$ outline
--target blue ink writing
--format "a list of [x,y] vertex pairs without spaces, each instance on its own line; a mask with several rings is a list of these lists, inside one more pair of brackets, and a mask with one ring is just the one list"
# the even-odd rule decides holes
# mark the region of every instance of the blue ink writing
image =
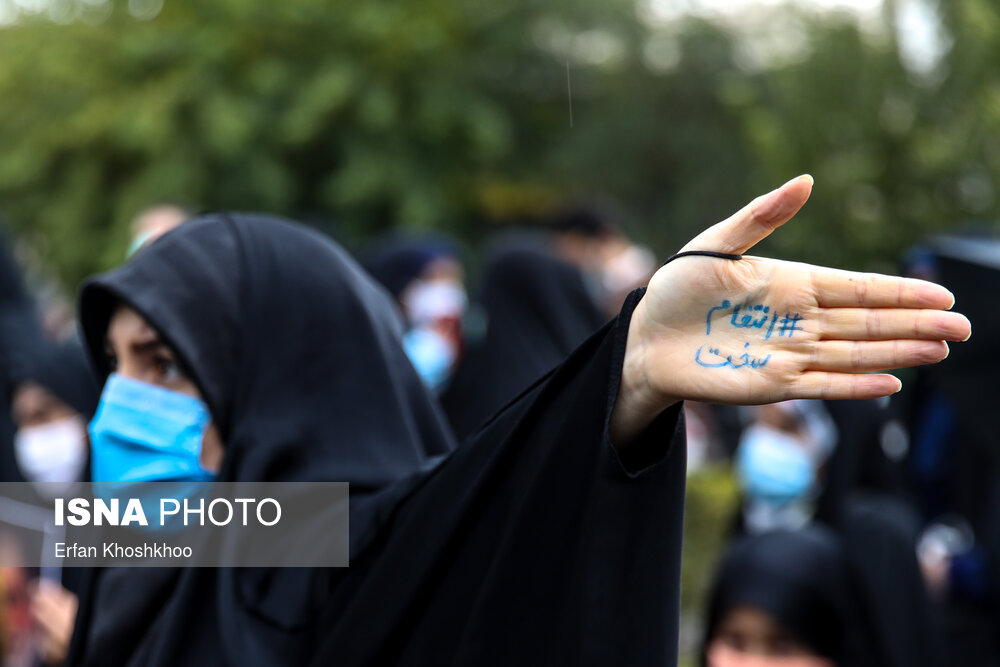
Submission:
[[773,313],[775,314],[772,316],[770,325],[764,338],[767,340],[771,337],[775,324],[777,320],[777,313]]
[[[706,353],[715,357],[715,360],[709,358],[706,360],[702,358],[702,352],[705,346],[700,346],[696,352],[695,359],[696,363],[707,368],[718,368],[729,367],[735,369],[742,368],[748,366],[753,369],[760,368],[766,366],[771,357],[770,353],[763,358],[754,358],[746,352],[736,357],[735,362],[731,354],[724,357],[719,348],[709,348]],[[745,343],[744,348],[748,347],[750,343]]]
[[779,336],[783,336],[787,335],[790,339],[795,331],[802,331],[802,329],[797,327],[797,325],[802,319],[798,313],[790,317],[787,311],[781,322],[781,328],[779,332]]
[[788,310],[782,316],[769,305],[759,304],[752,304],[748,301],[735,306],[728,300],[723,300],[720,305],[710,308],[706,315],[706,336],[711,335],[712,325],[712,318],[716,311],[731,309],[729,320],[731,326],[738,329],[756,329],[761,331],[763,340],[769,340],[775,332],[776,327],[778,336],[791,338],[795,331],[804,331],[800,325],[804,318],[798,313],[791,314]]
[[727,300],[723,300],[720,306],[717,306],[710,309],[706,317],[706,335],[709,335],[711,328],[711,318],[714,312],[718,310],[723,310],[731,307],[731,303]]
[[[740,306],[736,306],[733,310],[731,321],[732,325],[737,328],[755,328],[760,329],[767,321],[770,310],[770,306],[756,305],[751,306],[748,302]],[[741,308],[745,308],[746,312],[741,317],[740,312]],[[764,315],[755,319],[755,313]]]

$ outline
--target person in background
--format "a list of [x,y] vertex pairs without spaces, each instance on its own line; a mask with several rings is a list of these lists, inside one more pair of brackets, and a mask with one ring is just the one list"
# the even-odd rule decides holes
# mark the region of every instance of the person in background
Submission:
[[193,212],[185,206],[172,203],[158,203],[145,208],[136,215],[130,224],[130,242],[125,256],[129,258],[167,232],[179,226],[192,217]]
[[481,424],[531,384],[564,360],[568,354],[607,321],[578,267],[566,261],[554,250],[552,239],[545,236],[514,234],[494,240],[487,250],[476,303],[485,318],[485,331],[479,336],[469,336],[464,354],[449,385],[439,398],[457,437],[461,440],[476,431]]
[[[35,302],[26,287],[22,268],[15,258],[12,245],[6,233],[0,228],[0,379],[0,405],[9,406],[11,401],[9,380],[15,360],[20,359],[32,349],[34,341],[41,340],[44,336]],[[0,410],[0,482],[25,482],[14,456],[13,439],[15,428],[9,410]]]
[[633,243],[613,220],[613,215],[608,209],[591,202],[567,204],[550,217],[543,227],[551,232],[553,249],[558,257],[578,269],[592,298],[606,318],[613,317],[619,310],[626,296],[632,291],[646,284],[657,268],[656,255],[649,248]]
[[[14,440],[16,460],[21,473],[28,482],[67,485],[87,478],[88,446],[86,426],[97,406],[100,390],[89,366],[80,342],[73,340],[64,344],[40,343],[32,353],[22,356],[15,364],[11,374],[11,413],[17,429]],[[47,486],[47,493],[56,490],[57,486]]]
[[856,491],[888,495],[909,503],[905,490],[900,460],[905,448],[905,431],[899,420],[894,419],[889,399],[868,399],[870,400],[823,401],[822,406],[835,425],[837,437],[833,451],[823,467],[823,486],[816,501],[816,517],[821,518],[834,517],[843,498]]
[[441,237],[416,237],[388,239],[364,255],[362,264],[394,297],[405,320],[407,330],[403,338],[404,349],[426,386],[435,394],[441,393],[447,385],[463,352],[463,319],[468,303],[464,282],[465,274],[456,245],[449,239]]
[[702,657],[704,667],[835,667],[839,665],[858,667],[872,664],[868,655],[862,662],[858,654],[863,648],[853,620],[856,612],[845,558],[836,536],[825,529],[812,528],[799,531],[781,530],[741,539],[731,547],[720,565],[709,603]]
[[817,524],[796,530],[781,529],[742,538],[732,545],[719,567],[709,604],[702,649],[703,667],[939,667],[944,664],[940,630],[925,591],[910,541],[874,502],[854,503],[844,524],[837,529]]
[[964,311],[974,313],[980,326],[974,344],[956,352],[943,372],[929,367],[919,368],[905,391],[892,399],[908,435],[902,467],[905,482],[919,512],[923,533],[919,541],[919,554],[924,573],[943,610],[953,651],[949,663],[972,667],[1000,665],[1000,450],[996,445],[996,378],[1000,370],[1000,318],[996,295],[1000,285],[1000,241],[994,235],[971,233],[931,238],[906,253],[901,266],[906,275],[942,282],[952,290]]
[[[11,414],[17,430],[14,439],[15,458],[23,478],[34,484],[40,496],[49,497],[61,492],[70,492],[73,483],[89,479],[89,445],[87,426],[97,407],[100,390],[81,345],[75,339],[59,345],[40,339],[34,346],[15,360],[10,377]],[[54,581],[51,574],[29,583],[27,587],[31,624],[27,629],[34,653],[47,665],[61,665],[66,655],[74,624],[84,572],[76,567],[62,570]]]
[[821,488],[820,471],[832,451],[837,437],[836,428],[820,402],[799,400],[763,405],[751,409],[755,419],[744,430],[736,455],[737,476],[744,495],[741,520],[745,531],[752,534],[780,528],[791,529],[802,527],[811,520],[815,510],[814,504]]

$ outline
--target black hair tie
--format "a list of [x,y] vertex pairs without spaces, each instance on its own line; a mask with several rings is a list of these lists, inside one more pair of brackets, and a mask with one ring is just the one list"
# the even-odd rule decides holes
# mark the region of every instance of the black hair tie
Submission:
[[679,258],[687,256],[705,256],[736,261],[741,260],[743,255],[735,254],[729,254],[720,252],[712,251],[692,250],[694,251],[688,251],[680,252],[668,258],[663,264],[663,266]]

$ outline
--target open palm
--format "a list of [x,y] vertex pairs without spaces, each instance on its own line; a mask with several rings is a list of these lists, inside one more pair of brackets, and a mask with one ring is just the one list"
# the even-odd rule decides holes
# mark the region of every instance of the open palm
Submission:
[[[965,316],[947,311],[955,300],[947,289],[924,281],[853,272],[756,257],[733,260],[691,255],[666,264],[655,275],[632,317],[623,376],[624,411],[636,415],[685,399],[742,404],[759,404],[795,398],[870,398],[895,393],[901,385],[894,376],[872,372],[937,362],[948,356],[947,342],[968,339],[971,328]],[[795,179],[753,202],[732,217],[706,230],[682,249],[742,254],[792,217],[808,199],[813,180],[808,176]]]

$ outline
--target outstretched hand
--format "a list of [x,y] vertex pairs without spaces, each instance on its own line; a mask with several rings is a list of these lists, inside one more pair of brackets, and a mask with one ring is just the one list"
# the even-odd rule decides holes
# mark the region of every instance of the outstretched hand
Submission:
[[[968,340],[972,327],[965,316],[949,311],[955,299],[947,289],[926,281],[852,272],[745,255],[740,261],[690,255],[666,264],[655,274],[631,317],[621,387],[612,417],[610,434],[618,446],[627,442],[646,427],[661,410],[682,399],[750,405],[800,398],[845,399],[873,398],[894,393],[902,386],[896,377],[878,371],[939,362],[948,355],[947,341]],[[757,199],[728,219],[704,231],[682,249],[743,254],[795,215],[808,199],[814,181],[804,175]]]

